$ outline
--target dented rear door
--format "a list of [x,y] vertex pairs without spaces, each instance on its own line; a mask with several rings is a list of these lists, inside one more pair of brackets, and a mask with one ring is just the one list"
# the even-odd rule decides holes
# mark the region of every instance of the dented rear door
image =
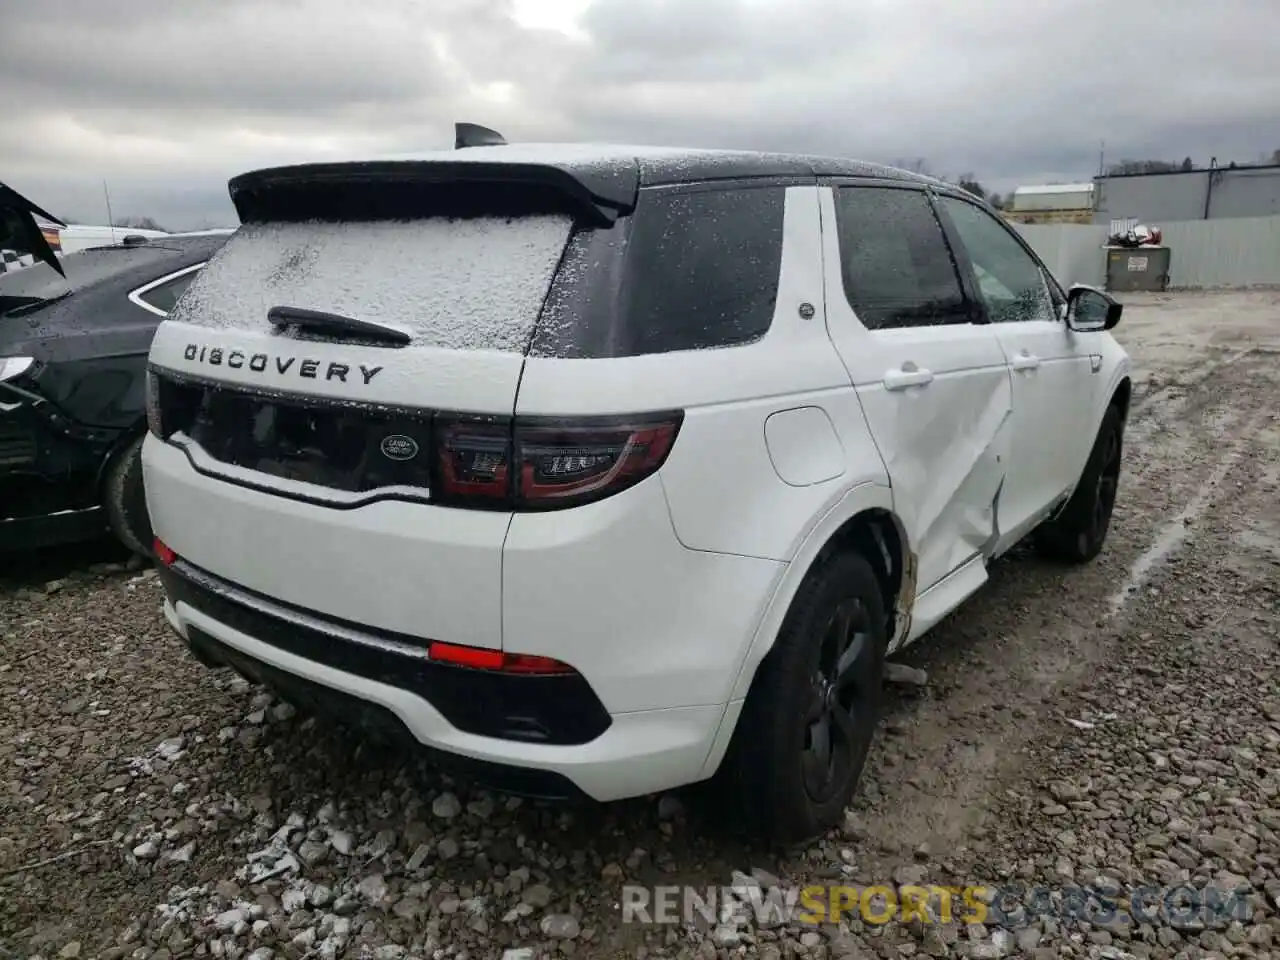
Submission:
[[895,504],[918,560],[918,588],[922,592],[976,556],[989,556],[1000,538],[1000,498],[1009,465],[1012,392],[1005,354],[989,325],[973,322],[976,312],[963,291],[958,272],[926,192],[912,183],[861,182],[835,186],[823,196],[828,330],[853,382],[893,487]]

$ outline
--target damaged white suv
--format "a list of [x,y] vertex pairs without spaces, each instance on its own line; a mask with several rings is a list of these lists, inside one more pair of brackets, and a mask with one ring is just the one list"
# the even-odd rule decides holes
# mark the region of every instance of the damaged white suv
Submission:
[[921,636],[985,582],[989,563],[1030,534],[1049,556],[1083,563],[1101,550],[1115,500],[1130,387],[1129,360],[1110,334],[1122,307],[1091,287],[1064,291],[1023,241],[990,208],[945,182],[841,159],[622,147],[512,145],[460,128],[458,149],[404,160],[291,166],[243,174],[229,188],[243,224],[182,297],[152,343],[144,479],[171,624],[203,663],[233,667],[299,703],[408,737],[501,788],[532,795],[620,799],[725,775],[764,829],[781,839],[809,837],[835,821],[853,794],[875,729],[884,656]]

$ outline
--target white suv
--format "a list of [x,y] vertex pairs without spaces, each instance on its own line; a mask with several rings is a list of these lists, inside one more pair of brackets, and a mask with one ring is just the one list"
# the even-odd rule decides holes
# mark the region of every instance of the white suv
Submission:
[[205,664],[233,667],[300,703],[403,734],[515,793],[616,800],[726,775],[767,831],[781,839],[811,836],[836,820],[853,793],[874,733],[884,657],[919,637],[984,583],[989,563],[1031,533],[1047,555],[1083,563],[1102,548],[1115,498],[1130,385],[1128,358],[1109,333],[1122,307],[1091,287],[1064,291],[1023,241],[989,208],[950,184],[856,161],[767,154],[500,143],[401,160],[292,166],[243,174],[229,184],[242,224],[159,327],[151,353],[145,484],[171,624]]

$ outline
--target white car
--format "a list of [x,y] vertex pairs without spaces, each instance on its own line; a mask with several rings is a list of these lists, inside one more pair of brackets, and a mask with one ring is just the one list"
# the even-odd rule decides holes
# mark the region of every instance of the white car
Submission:
[[1122,307],[1094,288],[1063,290],[1024,242],[988,207],[948,183],[841,159],[629,147],[496,144],[403,160],[279,167],[240,175],[229,186],[243,224],[181,298],[153,340],[144,476],[171,625],[205,664],[233,667],[299,703],[402,734],[515,793],[609,801],[725,776],[766,832],[782,840],[812,836],[837,820],[853,794],[876,727],[884,657],[920,637],[985,582],[989,563],[1030,534],[1049,556],[1085,563],[1101,550],[1115,500],[1131,381],[1127,356],[1110,334]]

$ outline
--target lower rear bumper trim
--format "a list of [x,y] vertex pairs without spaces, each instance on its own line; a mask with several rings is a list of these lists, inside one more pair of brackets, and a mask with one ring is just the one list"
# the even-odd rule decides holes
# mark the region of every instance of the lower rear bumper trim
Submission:
[[535,799],[577,802],[587,802],[591,799],[568,778],[556,772],[474,759],[459,754],[427,747],[415,739],[401,720],[387,707],[351,695],[249,657],[197,628],[188,628],[186,640],[194,655],[206,664],[230,667],[251,681],[269,687],[297,706],[314,714],[334,718],[375,738],[426,756],[436,767],[503,793]]
[[180,560],[159,570],[169,599],[281,650],[341,671],[411,692],[428,702],[459,730],[486,737],[550,745],[576,745],[591,742],[607,730],[612,718],[582,675],[515,675],[439,663],[426,658],[427,640],[375,630],[296,608],[254,593]]

